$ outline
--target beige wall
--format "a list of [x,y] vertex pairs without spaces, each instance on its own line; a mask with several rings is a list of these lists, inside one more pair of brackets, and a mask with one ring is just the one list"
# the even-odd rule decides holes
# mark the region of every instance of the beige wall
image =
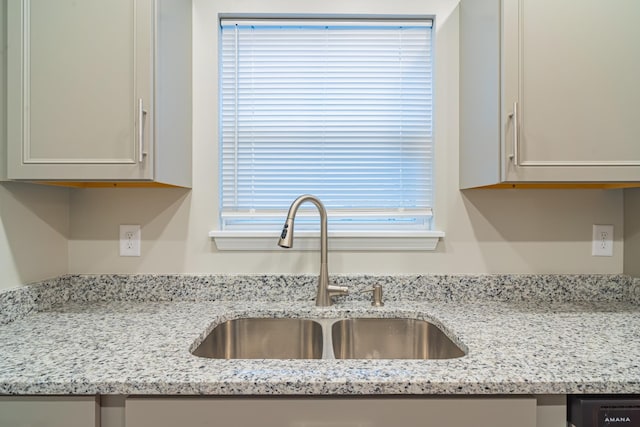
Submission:
[[[94,189],[72,190],[70,202],[71,239],[69,245],[69,271],[75,273],[179,272],[198,273],[260,273],[317,272],[318,254],[291,250],[262,253],[240,252],[219,252],[207,233],[217,226],[217,108],[216,17],[218,12],[281,11],[287,12],[380,13],[405,13],[436,14],[436,217],[437,227],[447,233],[436,252],[334,252],[330,254],[329,267],[331,273],[456,273],[460,272],[561,273],[621,273],[623,269],[622,237],[623,215],[623,191],[577,190],[492,190],[458,191],[458,16],[456,0],[370,0],[365,2],[354,0],[329,0],[321,2],[238,0],[194,0],[194,185],[192,191],[159,189]],[[142,258],[122,258],[118,256],[118,224],[142,224]],[[591,238],[593,223],[615,225],[614,257],[591,257]]]
[[[258,0],[194,0],[194,186],[192,190],[168,189],[63,189],[16,183],[0,184],[0,288],[6,288],[66,273],[261,273],[318,272],[318,254],[313,252],[280,251],[264,253],[238,252],[218,252],[207,233],[217,226],[217,129],[216,125],[217,69],[214,50],[216,5],[223,11],[248,11],[268,3]],[[458,17],[456,0],[368,0],[331,0],[320,2],[269,1],[269,7],[292,11],[292,3],[300,13],[318,11],[324,7],[335,12],[358,13],[435,13],[437,29],[436,61],[436,226],[447,233],[436,252],[335,252],[330,254],[330,273],[473,273],[500,272],[523,273],[619,273],[623,271],[622,235],[623,215],[623,191],[575,190],[492,190],[459,192],[458,187]],[[118,224],[142,224],[142,258],[122,258],[118,256]],[[614,257],[590,257],[591,225],[595,223],[615,225]],[[627,216],[640,212],[640,193],[627,190]]]
[[625,217],[624,240],[624,272],[636,277],[640,277],[640,188],[625,190],[624,198],[624,213]]
[[69,190],[22,183],[1,183],[0,188],[0,289],[14,287],[67,273],[68,269],[69,201]]

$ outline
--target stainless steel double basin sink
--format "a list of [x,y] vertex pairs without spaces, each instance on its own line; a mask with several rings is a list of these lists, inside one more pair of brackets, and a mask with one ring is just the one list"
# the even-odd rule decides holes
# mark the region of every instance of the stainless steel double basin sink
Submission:
[[462,357],[466,353],[434,324],[424,320],[404,318],[359,318],[337,319],[261,318],[256,317],[230,320],[216,326],[192,352],[196,356],[219,359],[446,359]]

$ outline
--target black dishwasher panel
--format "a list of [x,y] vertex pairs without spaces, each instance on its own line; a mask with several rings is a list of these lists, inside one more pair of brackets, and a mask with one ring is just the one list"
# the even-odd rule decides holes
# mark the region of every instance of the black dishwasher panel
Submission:
[[568,400],[568,420],[570,426],[579,427],[640,427],[640,395],[571,395]]

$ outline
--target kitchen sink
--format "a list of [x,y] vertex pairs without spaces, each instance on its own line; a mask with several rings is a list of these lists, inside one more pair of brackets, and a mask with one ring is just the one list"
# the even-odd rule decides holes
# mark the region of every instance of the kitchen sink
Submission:
[[423,320],[391,318],[354,318],[336,321],[332,326],[332,341],[335,358],[340,359],[446,359],[464,356],[464,352],[435,325]]
[[242,318],[227,321],[215,327],[212,331],[192,353],[196,356],[221,359],[318,359],[322,358],[323,348],[322,328],[320,324],[311,320],[288,318]]
[[294,318],[241,318],[224,322],[216,326],[198,347],[192,353],[196,356],[219,359],[432,359],[446,359],[464,356],[465,352],[459,347],[437,326],[424,320],[399,318],[302,319]]

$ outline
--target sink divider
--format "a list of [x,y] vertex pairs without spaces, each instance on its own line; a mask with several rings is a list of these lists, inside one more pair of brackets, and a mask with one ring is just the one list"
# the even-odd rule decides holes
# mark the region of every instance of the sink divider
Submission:
[[326,359],[330,360],[335,359],[335,355],[333,345],[332,327],[334,323],[342,319],[331,318],[331,319],[314,318],[313,320],[321,325],[323,338],[323,344],[322,359]]

